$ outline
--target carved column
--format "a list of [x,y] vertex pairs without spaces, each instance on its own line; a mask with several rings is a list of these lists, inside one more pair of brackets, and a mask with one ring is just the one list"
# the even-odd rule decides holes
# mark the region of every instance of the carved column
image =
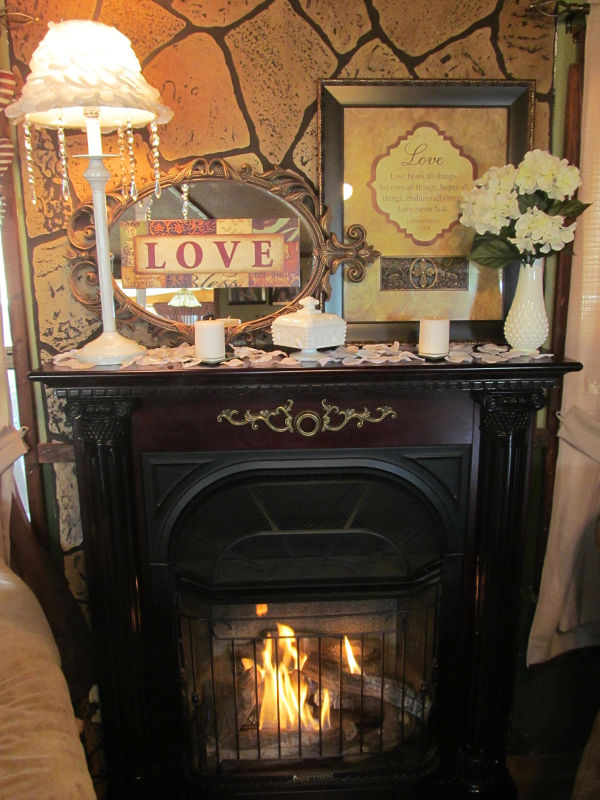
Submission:
[[480,406],[480,447],[474,547],[468,549],[477,556],[467,567],[467,632],[464,694],[466,713],[463,723],[458,756],[458,775],[462,796],[508,799],[517,795],[505,765],[506,743],[516,664],[516,639],[519,613],[523,547],[523,521],[526,502],[530,437],[534,415],[546,402],[542,391],[523,394],[475,392],[474,397]]
[[99,667],[100,695],[109,773],[126,798],[132,787],[140,784],[149,750],[145,744],[148,712],[144,700],[144,673],[142,662],[141,624],[139,601],[139,561],[135,538],[136,529],[132,463],[130,448],[130,420],[133,401],[118,399],[83,399],[66,405],[73,426],[88,586],[97,663]]

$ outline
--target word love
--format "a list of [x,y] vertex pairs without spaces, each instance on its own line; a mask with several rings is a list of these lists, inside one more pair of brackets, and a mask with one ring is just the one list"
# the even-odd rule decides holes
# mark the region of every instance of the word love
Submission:
[[285,242],[283,234],[198,234],[182,236],[136,236],[134,240],[135,256],[135,268],[136,272],[155,273],[236,272],[271,271],[282,271],[285,263]]
[[432,122],[420,122],[400,136],[393,145],[387,148],[375,159],[371,171],[375,178],[369,182],[374,207],[397,232],[407,237],[417,246],[431,246],[458,224],[458,206],[464,188],[472,185],[476,163],[451,136]]
[[428,144],[421,141],[421,143],[411,146],[406,145],[404,149],[408,157],[406,160],[401,161],[402,166],[440,166],[444,164],[445,160],[444,156],[430,153]]

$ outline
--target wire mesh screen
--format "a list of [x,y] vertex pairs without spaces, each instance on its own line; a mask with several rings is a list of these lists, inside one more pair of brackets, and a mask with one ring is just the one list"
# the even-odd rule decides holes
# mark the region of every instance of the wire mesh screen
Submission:
[[434,585],[409,599],[286,603],[213,608],[211,615],[203,616],[196,598],[185,598],[179,618],[181,671],[194,770],[208,775],[224,769],[247,769],[249,765],[315,759],[359,762],[393,755],[396,768],[413,766],[425,757],[428,746],[427,725],[435,694],[432,671],[435,650],[438,589]]
[[329,474],[327,470],[317,470],[317,476],[304,474],[297,470],[288,475],[283,470],[274,475],[250,474],[237,481],[224,482],[191,502],[182,518],[174,551],[174,562],[177,568],[198,579],[205,586],[223,587],[244,585],[250,581],[266,585],[295,580],[319,584],[360,579],[374,582],[412,577],[439,562],[442,550],[439,519],[435,514],[434,505],[405,482],[370,473]]

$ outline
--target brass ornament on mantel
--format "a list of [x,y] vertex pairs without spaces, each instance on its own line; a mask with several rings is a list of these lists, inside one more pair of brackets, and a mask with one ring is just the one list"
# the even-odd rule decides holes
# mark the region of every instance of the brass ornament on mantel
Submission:
[[[330,276],[344,266],[346,280],[358,282],[364,278],[366,265],[372,263],[379,254],[366,241],[366,230],[356,223],[348,229],[348,243],[329,232],[329,212],[319,213],[319,200],[312,186],[300,175],[292,171],[275,168],[256,174],[247,166],[237,171],[221,158],[197,158],[181,170],[162,177],[160,181],[161,192],[186,185],[190,192],[195,184],[209,181],[214,196],[218,195],[220,187],[225,187],[223,194],[230,195],[234,186],[253,187],[271,208],[275,199],[287,213],[292,212],[299,218],[302,232],[310,239],[311,271],[293,300],[269,314],[228,328],[227,340],[243,338],[249,344],[257,342],[257,335],[269,330],[272,322],[279,316],[297,310],[299,301],[313,295],[323,304],[331,295]],[[67,230],[70,246],[68,256],[72,264],[70,287],[76,299],[100,317],[100,301],[95,260],[95,232],[91,204],[83,204],[72,215]],[[175,340],[193,342],[194,326],[153,314],[140,306],[114,283],[114,292],[117,305],[117,320],[126,325],[141,321],[147,323],[161,344],[173,344]],[[118,191],[107,195],[107,210],[109,227],[117,223],[133,203]],[[138,202],[154,194],[156,187],[154,182],[138,190]],[[249,216],[246,212],[237,215],[232,208],[226,216]]]
[[[353,408],[342,410],[337,405],[331,405],[325,398],[321,402],[324,413],[320,414],[312,410],[306,410],[293,414],[293,401],[289,398],[285,404],[279,405],[273,410],[261,410],[254,413],[247,409],[240,418],[241,411],[234,409],[225,409],[217,417],[218,422],[227,422],[235,426],[241,426],[250,425],[252,430],[259,430],[259,423],[263,423],[271,430],[277,433],[297,433],[305,437],[312,437],[323,431],[338,431],[345,427],[350,421],[355,421],[358,428],[363,428],[365,423],[378,424],[388,417],[395,419],[398,414],[389,406],[380,406],[375,409],[380,415],[374,418],[366,407],[361,411],[357,411]],[[332,419],[332,415],[337,416],[337,420]]]

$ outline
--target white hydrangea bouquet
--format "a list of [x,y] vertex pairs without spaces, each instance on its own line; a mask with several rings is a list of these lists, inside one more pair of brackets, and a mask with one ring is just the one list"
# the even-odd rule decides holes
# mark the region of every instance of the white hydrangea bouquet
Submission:
[[572,198],[581,182],[578,168],[542,150],[528,151],[517,168],[511,164],[500,167],[492,167],[481,177],[475,180],[473,188],[464,193],[461,205],[460,223],[475,230],[470,256],[472,260],[485,266],[502,268],[515,261],[531,265],[535,260],[561,250],[573,240],[576,224],[574,220],[589,205]]

